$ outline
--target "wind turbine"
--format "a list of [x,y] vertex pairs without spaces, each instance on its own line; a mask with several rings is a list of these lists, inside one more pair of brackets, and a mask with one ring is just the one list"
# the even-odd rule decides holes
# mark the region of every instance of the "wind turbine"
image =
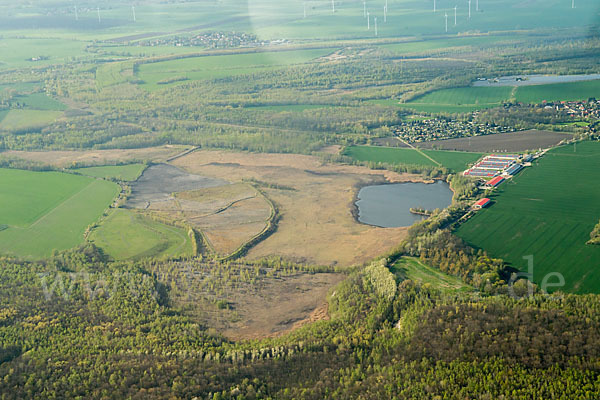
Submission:
[[476,0],[476,10],[478,13],[479,9],[479,0]]
[[332,13],[335,13],[335,0],[332,0]]
[[97,7],[98,23],[101,23],[100,11],[99,7]]
[[370,29],[370,13],[371,12],[367,11],[367,25],[369,31]]
[[135,9],[134,5],[132,5],[132,12],[133,18],[133,22],[136,22],[136,18]]
[[445,13],[445,31],[447,34],[448,30],[448,15],[446,11]]
[[385,1],[384,12],[384,22],[387,22],[387,18],[388,4],[388,0]]
[[454,24],[456,27],[457,23],[457,6],[455,6],[454,9]]
[[78,12],[77,5],[75,5],[75,17],[76,21],[80,20],[78,18]]
[[375,36],[378,36],[377,18],[378,17],[374,17],[375,31]]
[[433,11],[435,14],[436,10],[436,0],[434,0],[434,4]]
[[471,16],[471,1],[473,0],[468,0],[469,9],[468,13],[468,17],[470,20]]
[[384,5],[384,23],[387,22],[387,9]]
[[575,0],[572,0],[572,9],[576,8],[575,7]]

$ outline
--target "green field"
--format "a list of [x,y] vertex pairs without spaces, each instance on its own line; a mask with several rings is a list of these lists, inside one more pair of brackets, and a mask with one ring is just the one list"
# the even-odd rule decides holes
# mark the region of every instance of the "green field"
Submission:
[[448,275],[437,269],[424,264],[418,258],[410,257],[403,257],[391,267],[391,272],[400,280],[410,279],[416,283],[429,285],[435,288],[445,291],[469,291],[473,289],[456,277]]
[[[32,38],[19,37],[17,38],[3,38],[0,41],[0,53],[2,56],[0,59],[0,69],[25,68],[39,67],[61,63],[69,60],[74,57],[90,57],[84,52],[86,43],[78,40],[57,38],[42,38],[38,37]],[[38,61],[31,61],[31,58],[41,57],[45,58]]]
[[510,99],[513,87],[463,87],[459,88],[444,89],[428,93],[409,102],[400,105],[400,106],[426,112],[436,113],[437,112],[448,112],[452,113],[473,111],[479,109],[495,107]]
[[141,164],[129,164],[127,165],[108,166],[94,167],[90,167],[74,169],[73,171],[77,172],[83,175],[94,177],[109,179],[113,178],[124,181],[134,181],[139,177],[145,168],[145,165]]
[[15,130],[39,129],[53,122],[63,114],[61,111],[37,110],[11,109],[5,116],[0,123],[0,130],[14,131]]
[[600,80],[585,81],[557,84],[522,86],[518,87],[505,86],[499,87],[464,87],[438,90],[424,95],[406,103],[399,103],[394,100],[385,100],[380,102],[387,105],[392,105],[396,104],[402,107],[424,112],[436,113],[443,112],[453,113],[468,112],[480,109],[495,107],[509,100],[515,100],[520,102],[538,104],[544,101],[563,101],[586,100],[592,97],[596,98],[600,97]]
[[517,41],[522,42],[524,38],[514,35],[483,35],[479,36],[461,36],[442,39],[425,40],[413,41],[405,43],[389,44],[378,46],[382,49],[384,49],[396,55],[427,53],[433,50],[443,49],[445,52],[449,49],[454,49],[467,46],[471,47],[488,47],[495,44],[510,43]]
[[537,85],[518,87],[516,94],[516,99],[521,102],[528,103],[540,103],[545,100],[548,101],[556,101],[558,100],[565,101],[586,100],[591,97],[600,98],[600,80],[593,80],[591,81],[586,81],[545,85]]
[[564,146],[550,151],[532,168],[528,168],[510,182],[501,186],[492,197],[494,204],[489,208],[481,211],[457,230],[457,235],[472,245],[486,250],[494,257],[501,258],[523,271],[528,264],[522,257],[534,255],[534,281],[539,284],[546,274],[557,271],[564,276],[566,283],[564,290],[579,293],[600,293],[600,246],[585,245],[594,226],[600,218],[600,187],[597,183],[600,166],[600,142],[583,142],[576,145]]
[[418,151],[410,148],[395,148],[372,146],[351,146],[344,151],[344,155],[351,157],[356,160],[360,161],[377,162],[393,164],[408,164],[415,165],[436,166],[441,165],[455,172],[463,171],[471,164],[478,160],[483,154],[477,153],[436,150],[422,150]]
[[53,249],[64,250],[75,246],[83,241],[83,234],[87,226],[97,220],[101,214],[110,204],[119,191],[118,185],[102,180],[55,172],[36,172],[6,169],[0,169],[0,225],[8,225],[8,229],[0,231],[0,253],[35,259],[49,256]]
[[0,110],[0,124],[2,121],[8,113],[10,111],[8,110]]
[[31,109],[40,110],[63,111],[67,109],[65,105],[58,101],[54,99],[49,97],[43,93],[34,93],[26,96],[17,98],[16,100]]
[[165,225],[155,221],[135,211],[122,209],[114,209],[104,221],[90,235],[89,240],[113,258],[117,260],[162,256],[169,257],[192,255],[193,251],[192,240],[183,229]]
[[189,80],[204,80],[264,72],[291,65],[305,63],[333,52],[331,49],[319,49],[315,50],[306,50],[227,55],[184,58],[140,65],[136,76],[144,81],[143,88],[154,90],[169,86],[169,84],[160,84],[159,82],[175,78],[185,78]]

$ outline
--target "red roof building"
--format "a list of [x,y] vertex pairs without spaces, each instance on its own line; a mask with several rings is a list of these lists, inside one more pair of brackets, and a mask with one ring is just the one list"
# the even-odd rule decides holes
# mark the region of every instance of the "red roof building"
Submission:
[[492,187],[496,187],[502,183],[505,179],[503,177],[499,176],[497,177],[496,177],[487,182],[487,186]]
[[488,198],[483,198],[476,202],[473,206],[474,209],[481,209],[487,207],[491,202],[492,201]]

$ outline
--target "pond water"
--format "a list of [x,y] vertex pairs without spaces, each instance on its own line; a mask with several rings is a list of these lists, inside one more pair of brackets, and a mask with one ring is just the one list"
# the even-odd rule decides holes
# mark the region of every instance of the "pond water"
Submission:
[[479,87],[519,86],[525,86],[546,84],[565,83],[583,81],[596,80],[600,79],[600,74],[590,74],[588,75],[525,75],[500,77],[495,79],[484,80],[480,80],[473,82],[472,86]]
[[428,210],[443,209],[451,205],[453,193],[446,182],[437,181],[433,184],[417,183],[407,183],[376,185],[363,187],[359,192],[356,204],[358,211],[358,220],[363,223],[381,227],[406,227],[426,217],[410,213],[410,208],[420,208]]

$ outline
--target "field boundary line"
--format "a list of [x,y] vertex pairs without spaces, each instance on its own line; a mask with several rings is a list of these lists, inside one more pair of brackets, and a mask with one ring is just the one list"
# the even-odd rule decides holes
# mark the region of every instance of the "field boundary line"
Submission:
[[438,162],[423,152],[419,149],[413,146],[408,142],[397,136],[396,135],[396,139],[400,141],[408,146],[423,156],[431,161],[439,167],[442,167],[442,164]]
[[29,229],[35,226],[50,215],[55,212],[55,210],[59,209],[65,204],[85,190],[95,182],[95,180],[93,180],[93,181],[84,186],[84,187],[69,197],[52,209],[50,210],[35,221],[30,225],[25,228],[25,229]]

